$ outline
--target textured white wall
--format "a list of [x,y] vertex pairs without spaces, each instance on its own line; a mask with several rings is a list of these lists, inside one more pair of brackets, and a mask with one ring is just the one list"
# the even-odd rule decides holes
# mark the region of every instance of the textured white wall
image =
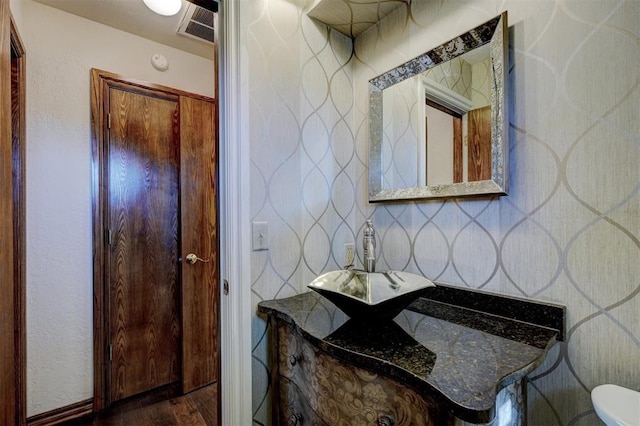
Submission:
[[[90,100],[90,69],[94,67],[136,78],[210,96],[214,93],[214,73],[212,61],[173,49],[28,0],[14,0],[12,4],[20,32],[27,50],[27,357],[27,395],[29,416],[90,398],[93,394],[92,287]],[[162,74],[151,67],[149,59],[154,52],[164,54],[170,62],[170,69]]]
[[453,129],[453,119],[451,115],[433,107],[427,105],[426,110],[426,114],[428,122],[427,131],[427,178],[426,182],[428,185],[445,184],[453,183],[454,172],[453,167],[454,162],[453,147],[454,134]]
[[[345,238],[360,240],[362,221],[371,216],[378,231],[381,268],[405,269],[442,282],[565,303],[568,309],[568,341],[553,348],[546,363],[533,375],[528,390],[531,425],[585,425],[597,423],[589,399],[589,390],[604,381],[640,389],[640,282],[640,169],[640,85],[640,2],[633,0],[450,0],[412,2],[411,18],[402,10],[358,40],[349,63],[340,36],[305,17],[311,1],[259,0],[242,5],[246,42],[244,65],[254,72],[247,83],[251,93],[251,140],[253,218],[275,222],[271,251],[252,253],[253,302],[302,292],[310,275],[338,267]],[[499,14],[508,9],[513,59],[511,69],[511,193],[507,198],[462,200],[369,205],[367,198],[368,95],[367,80]],[[264,323],[257,316],[254,325],[254,423],[267,424],[267,362]],[[331,121],[319,112],[338,111]]]

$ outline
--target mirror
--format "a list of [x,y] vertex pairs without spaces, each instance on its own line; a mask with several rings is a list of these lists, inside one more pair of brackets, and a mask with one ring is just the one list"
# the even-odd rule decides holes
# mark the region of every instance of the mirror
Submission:
[[369,180],[369,202],[489,195],[506,195],[508,190],[508,134],[507,83],[508,65],[507,12],[369,81],[370,109]]

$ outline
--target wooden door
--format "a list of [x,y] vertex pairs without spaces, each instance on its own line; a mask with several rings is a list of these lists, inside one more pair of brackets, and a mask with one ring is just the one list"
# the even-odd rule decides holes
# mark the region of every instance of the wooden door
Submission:
[[[163,86],[144,83],[95,69],[92,73],[92,123],[94,178],[94,343],[94,410],[102,410],[117,400],[166,383],[181,384],[183,393],[215,382],[219,390],[219,258],[216,111],[216,100]],[[190,253],[198,257],[194,264],[185,261]]]
[[456,115],[452,117],[453,135],[453,183],[460,183],[464,181],[463,170],[463,141],[462,122],[462,118]]
[[[216,158],[217,154],[215,134],[215,105],[212,101],[180,96],[181,159],[181,204],[183,212],[181,226],[183,267],[182,272],[182,298],[183,304],[182,319],[183,331],[182,354],[183,363],[182,376],[183,391],[188,392],[218,380],[219,363],[218,340],[218,319],[219,315],[217,299],[219,292],[218,281],[218,228],[216,204],[217,185]],[[194,263],[188,261],[188,255],[194,255],[201,260],[196,259]]]
[[110,357],[110,401],[114,401],[177,381],[180,377],[179,364],[180,322],[178,309],[179,293],[179,160],[178,105],[175,99],[165,99],[116,88],[109,88],[108,185],[108,246]]
[[491,179],[491,114],[491,106],[475,109],[468,112],[468,181],[478,181]]

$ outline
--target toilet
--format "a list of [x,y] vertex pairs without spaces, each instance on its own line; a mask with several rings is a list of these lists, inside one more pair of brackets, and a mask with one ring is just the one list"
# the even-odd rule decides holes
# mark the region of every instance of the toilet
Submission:
[[640,426],[640,392],[636,391],[620,386],[612,384],[604,384],[595,387],[591,392],[591,399],[596,413],[601,420],[608,426]]

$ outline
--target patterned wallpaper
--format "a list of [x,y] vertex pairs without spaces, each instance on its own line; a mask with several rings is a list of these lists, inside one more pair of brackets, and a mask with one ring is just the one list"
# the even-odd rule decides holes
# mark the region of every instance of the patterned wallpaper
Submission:
[[470,100],[472,99],[472,66],[461,57],[457,57],[435,67],[429,70],[424,73],[425,78],[432,80],[445,87]]
[[421,144],[416,144],[416,140],[424,139],[424,110],[423,103],[419,103],[419,89],[422,84],[419,76],[398,83],[386,89],[384,93],[382,105],[383,116],[381,154],[382,180],[382,188],[388,189],[413,187],[418,186],[420,171],[419,162],[425,159],[424,149]]
[[[588,394],[598,384],[609,382],[640,389],[640,119],[640,3],[636,0],[454,0],[415,1],[388,16],[384,22],[359,36],[355,42],[306,16],[310,0],[252,0],[242,4],[243,65],[250,69],[248,110],[250,115],[252,220],[269,222],[269,251],[251,252],[253,302],[305,292],[305,284],[318,274],[341,266],[345,242],[355,241],[360,259],[363,220],[371,217],[378,232],[378,266],[420,273],[435,281],[563,303],[568,309],[567,341],[554,347],[545,363],[532,375],[528,389],[530,425],[589,425],[597,423]],[[367,80],[501,13],[508,10],[511,42],[511,189],[508,197],[373,205],[367,199],[368,92]],[[270,423],[266,323],[256,315],[253,324],[254,424]]]

